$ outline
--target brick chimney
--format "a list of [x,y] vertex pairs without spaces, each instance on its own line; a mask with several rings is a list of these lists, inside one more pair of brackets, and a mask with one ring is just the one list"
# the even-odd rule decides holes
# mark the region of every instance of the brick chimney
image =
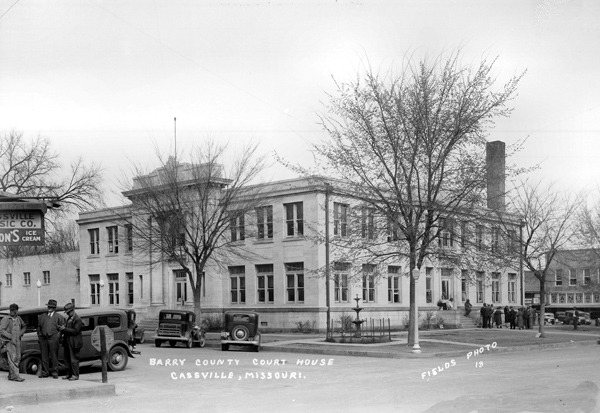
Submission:
[[487,196],[487,207],[492,210],[505,211],[505,143],[501,141],[495,141],[486,143],[486,162]]

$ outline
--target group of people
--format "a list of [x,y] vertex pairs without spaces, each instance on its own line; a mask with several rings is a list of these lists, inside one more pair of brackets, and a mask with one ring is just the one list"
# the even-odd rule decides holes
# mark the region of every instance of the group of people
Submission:
[[[530,306],[517,308],[506,306],[503,308],[500,306],[495,309],[492,304],[483,303],[480,313],[482,324],[482,328],[493,328],[495,324],[495,328],[503,328],[503,326],[510,326],[510,329],[532,329],[535,324],[536,315],[536,310]],[[468,299],[465,304],[465,314],[467,317],[473,307]]]
[[[82,332],[82,321],[76,313],[72,303],[67,303],[64,307],[66,318],[56,310],[57,306],[56,300],[50,299],[47,305],[48,312],[41,314],[38,318],[37,335],[41,353],[42,364],[39,378],[47,378],[51,376],[58,380],[58,358],[59,348],[62,343],[64,351],[65,366],[68,374],[62,379],[71,381],[79,379],[79,356],[80,350],[83,346]],[[8,360],[9,371],[8,380],[21,382],[25,380],[19,376],[19,365],[21,357],[21,339],[26,330],[26,325],[18,313],[19,308],[17,304],[11,304],[9,308],[10,315],[2,319],[0,323],[0,341]]]

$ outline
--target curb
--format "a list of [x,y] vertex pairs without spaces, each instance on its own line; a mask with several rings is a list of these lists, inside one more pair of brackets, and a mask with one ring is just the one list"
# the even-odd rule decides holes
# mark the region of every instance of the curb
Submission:
[[[96,382],[81,380],[77,382],[69,382],[69,387],[64,387],[64,383],[58,384],[63,380],[55,380],[49,381],[43,385],[41,383],[35,382],[36,389],[32,389],[27,380],[22,383],[16,383],[10,382],[2,384],[2,394],[0,396],[0,408],[4,409],[10,406],[27,405],[34,405],[39,403],[43,403],[97,397],[116,396],[116,389],[114,384]],[[29,377],[38,378],[35,376],[29,376]]]

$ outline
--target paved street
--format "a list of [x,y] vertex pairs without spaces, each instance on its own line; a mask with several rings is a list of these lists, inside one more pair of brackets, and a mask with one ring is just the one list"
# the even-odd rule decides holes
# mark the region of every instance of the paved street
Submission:
[[[599,370],[600,346],[582,346],[551,350],[508,353],[489,353],[485,347],[482,354],[468,356],[469,348],[460,357],[413,359],[388,359],[265,352],[257,353],[242,351],[222,352],[214,348],[156,348],[150,345],[141,345],[142,355],[131,361],[125,372],[109,373],[109,381],[116,386],[118,396],[16,407],[14,411],[42,411],[145,412],[189,411],[232,412],[478,412],[600,412],[600,374]],[[81,379],[101,381],[100,368],[87,369]]]

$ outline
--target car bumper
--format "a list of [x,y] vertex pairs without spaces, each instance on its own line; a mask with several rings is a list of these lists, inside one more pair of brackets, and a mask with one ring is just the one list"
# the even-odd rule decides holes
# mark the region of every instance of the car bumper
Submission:
[[151,337],[155,340],[168,341],[180,341],[187,342],[189,339],[189,337],[180,337],[164,336],[154,335]]
[[238,345],[244,346],[245,345],[254,345],[258,346],[260,344],[260,340],[242,341],[241,341],[221,339],[221,344]]

